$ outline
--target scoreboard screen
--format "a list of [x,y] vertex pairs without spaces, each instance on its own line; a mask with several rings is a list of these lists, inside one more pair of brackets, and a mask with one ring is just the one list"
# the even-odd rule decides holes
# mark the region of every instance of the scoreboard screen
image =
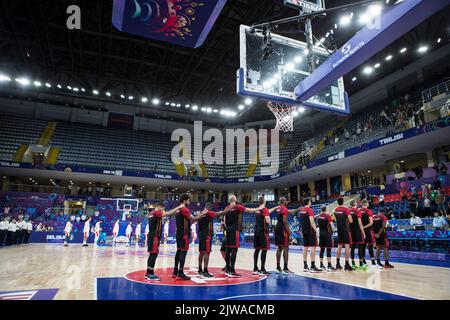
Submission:
[[325,9],[324,2],[324,0],[284,0],[284,5],[291,7],[295,9],[302,9],[307,12],[321,11],[321,10]]

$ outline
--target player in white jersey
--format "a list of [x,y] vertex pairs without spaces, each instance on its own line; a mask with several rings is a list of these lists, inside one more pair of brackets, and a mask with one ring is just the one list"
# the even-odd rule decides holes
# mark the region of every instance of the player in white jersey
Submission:
[[5,240],[7,232],[8,226],[8,222],[6,217],[4,217],[0,222],[0,247],[3,247],[5,243]]
[[145,229],[145,243],[144,245],[146,248],[148,241],[149,225],[149,223],[147,223]]
[[27,220],[29,221],[26,224],[26,233],[24,241],[27,245],[29,242],[29,240],[33,231],[33,225],[31,220]]
[[95,225],[95,226],[94,230],[95,234],[94,244],[98,246],[99,245],[98,243],[102,229],[101,227],[102,221],[98,221]]
[[116,239],[118,235],[120,226],[120,221],[121,220],[117,219],[114,225],[113,230],[113,245],[115,245]]
[[140,237],[141,233],[141,222],[138,222],[138,223],[135,229],[135,245],[138,246],[139,246]]
[[131,240],[132,228],[132,222],[129,222],[126,229],[126,236],[128,240],[127,246],[129,246]]
[[195,222],[196,223],[192,223],[191,228],[192,245],[195,245],[195,242],[197,238],[197,223]]
[[73,225],[71,220],[67,221],[67,222],[64,230],[65,234],[64,246],[68,246],[68,242],[71,234]]
[[164,244],[167,244],[168,242],[169,228],[170,224],[169,220],[166,220],[164,226]]
[[92,219],[92,217],[90,217],[85,221],[84,225],[83,234],[83,246],[87,247],[88,246],[87,241],[89,236],[90,230],[90,223]]

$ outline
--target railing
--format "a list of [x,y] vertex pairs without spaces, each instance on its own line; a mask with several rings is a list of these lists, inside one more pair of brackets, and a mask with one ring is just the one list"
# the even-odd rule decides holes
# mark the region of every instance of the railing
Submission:
[[422,97],[423,103],[427,103],[432,101],[433,97],[440,95],[440,94],[449,93],[450,89],[450,80],[447,81],[442,83],[441,83],[422,92]]

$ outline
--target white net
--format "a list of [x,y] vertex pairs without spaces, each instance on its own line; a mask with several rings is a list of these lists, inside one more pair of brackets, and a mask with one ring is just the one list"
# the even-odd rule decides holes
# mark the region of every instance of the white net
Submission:
[[277,121],[275,129],[284,132],[293,132],[293,124],[294,114],[296,107],[284,103],[274,102],[268,102],[267,106],[276,117]]

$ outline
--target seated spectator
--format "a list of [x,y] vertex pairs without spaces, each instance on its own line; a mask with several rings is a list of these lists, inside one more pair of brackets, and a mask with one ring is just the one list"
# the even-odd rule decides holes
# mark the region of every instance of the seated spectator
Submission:
[[422,225],[423,223],[420,217],[417,216],[413,213],[411,213],[410,224],[412,226]]
[[442,215],[437,212],[434,212],[434,215],[433,224],[432,224],[434,229],[443,229],[447,223],[445,219],[444,219]]
[[384,202],[384,194],[380,194],[379,197],[379,206],[384,207],[385,203]]

